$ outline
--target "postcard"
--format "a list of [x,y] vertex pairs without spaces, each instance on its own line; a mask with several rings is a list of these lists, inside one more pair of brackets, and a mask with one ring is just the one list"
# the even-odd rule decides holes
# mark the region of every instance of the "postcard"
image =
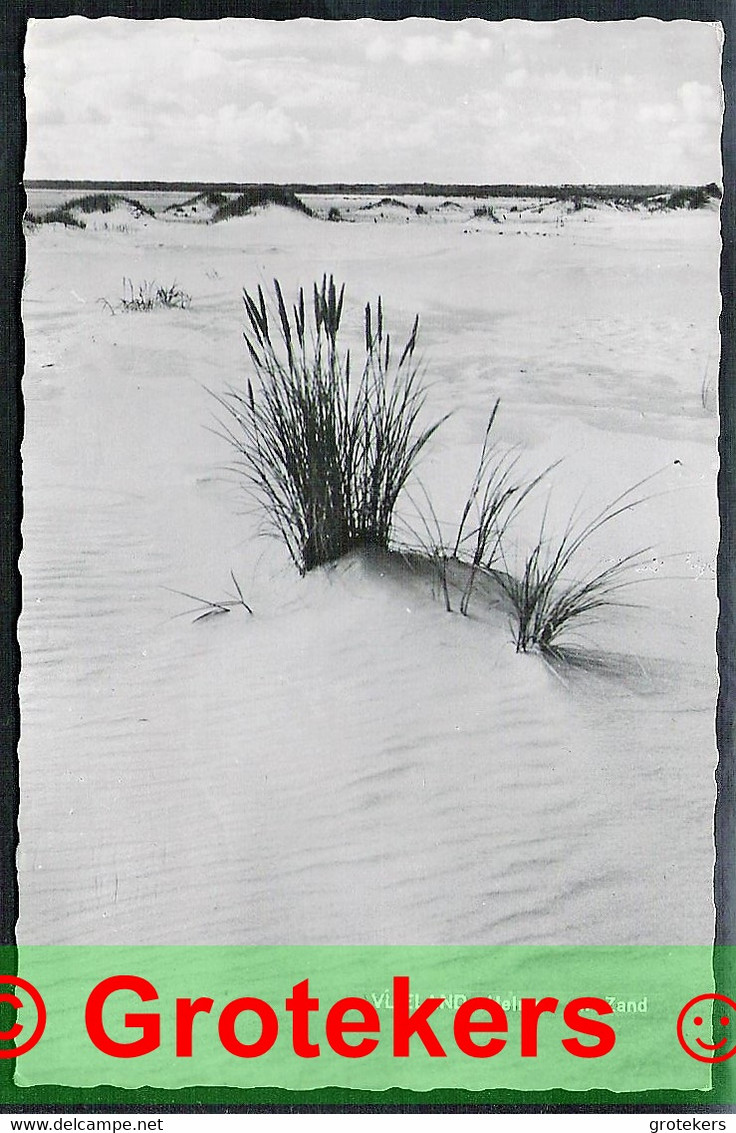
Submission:
[[18,945],[16,1086],[218,1087],[358,1090],[699,1091],[706,1105],[714,1076],[736,1049],[736,1003],[714,967],[718,496],[722,25],[704,20],[148,20],[71,17],[29,20],[26,41],[23,511]]

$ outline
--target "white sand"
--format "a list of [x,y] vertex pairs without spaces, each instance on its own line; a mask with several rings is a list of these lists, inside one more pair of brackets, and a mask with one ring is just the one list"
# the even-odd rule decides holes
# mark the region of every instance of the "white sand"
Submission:
[[[42,228],[30,234],[24,316],[27,340],[21,705],[20,942],[31,943],[708,943],[712,936],[717,499],[715,390],[718,358],[718,218],[714,212],[650,217],[604,209],[504,221],[473,220],[471,207],[439,217],[333,224],[274,209],[216,226],[147,220],[124,231]],[[600,671],[556,674],[538,657],[516,655],[505,615],[479,602],[472,618],[447,615],[427,582],[354,559],[301,580],[274,541],[256,538],[259,524],[226,466],[232,454],[212,430],[218,408],[209,394],[248,376],[240,289],[277,276],[290,293],[328,271],[347,281],[348,329],[359,332],[363,303],[381,292],[396,341],[419,311],[428,385],[427,419],[452,411],[420,466],[440,518],[452,522],[472,475],[490,406],[500,396],[499,439],[522,447],[530,471],[564,458],[551,475],[550,523],[560,531],[577,499],[596,510],[634,482],[655,473],[650,501],[602,530],[589,555],[601,564],[651,545],[651,562],[631,596],[640,608],[606,612],[583,638],[606,662]],[[119,298],[122,277],[179,283],[194,298],[190,310],[111,315],[97,300]],[[217,600],[232,592],[231,569],[252,606],[193,625],[182,590]],[[544,494],[518,525],[519,545],[536,532]]]

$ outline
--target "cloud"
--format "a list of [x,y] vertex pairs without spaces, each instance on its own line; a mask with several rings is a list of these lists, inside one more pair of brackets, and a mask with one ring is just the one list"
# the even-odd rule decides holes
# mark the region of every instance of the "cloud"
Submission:
[[368,62],[381,63],[395,56],[411,67],[418,66],[447,63],[455,65],[461,65],[488,58],[493,47],[489,37],[473,35],[467,30],[458,27],[449,38],[435,34],[413,34],[405,38],[401,37],[381,35],[367,44],[365,54]]
[[264,99],[284,108],[305,110],[311,108],[321,107],[328,113],[331,107],[343,109],[360,97],[365,90],[360,78],[352,68],[339,64],[333,64],[329,67],[315,65],[314,61],[304,57],[280,58],[255,61],[242,71],[239,83],[241,90],[244,82]]
[[679,115],[677,106],[671,102],[663,103],[646,104],[640,107],[637,112],[637,118],[640,123],[672,124],[676,122]]
[[503,81],[505,86],[512,89],[523,88],[529,81],[529,75],[526,69],[522,67],[518,67],[507,73]]
[[[279,107],[268,107],[262,102],[256,102],[243,109],[231,104],[221,107],[214,116],[201,114],[194,119],[192,128],[199,142],[209,144],[225,153],[232,148],[252,149],[279,148],[309,145],[309,133],[302,125],[296,122]],[[184,145],[185,138],[181,135],[179,141]]]
[[688,181],[714,180],[719,166],[719,41],[712,28],[680,21],[555,21],[545,24],[486,20],[316,21],[67,19],[30,22],[27,43],[28,177],[139,177],[231,180]]
[[720,92],[717,96],[715,90],[709,85],[696,81],[688,81],[680,85],[677,93],[683,111],[687,120],[713,122],[720,121],[722,113],[722,97]]
[[670,141],[694,143],[699,137],[706,145],[709,139],[713,145],[717,145],[718,126],[722,115],[722,98],[713,85],[695,80],[688,80],[675,86],[670,99],[644,102],[636,109],[636,120],[645,126],[658,127],[667,127],[666,136]]

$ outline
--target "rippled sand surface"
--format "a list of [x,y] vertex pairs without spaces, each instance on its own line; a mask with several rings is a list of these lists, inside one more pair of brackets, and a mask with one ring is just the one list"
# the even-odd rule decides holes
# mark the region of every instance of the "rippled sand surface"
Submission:
[[[327,224],[273,209],[221,226],[155,223],[127,232],[40,230],[30,234],[24,313],[26,336],[21,709],[20,936],[23,943],[706,943],[712,939],[715,663],[716,435],[718,217],[603,217],[550,232],[464,232],[462,222],[420,226]],[[535,470],[562,459],[551,475],[550,521],[561,529],[576,502],[596,510],[637,480],[655,474],[646,503],[606,528],[588,554],[602,563],[651,545],[632,608],[609,611],[576,642],[585,664],[560,670],[515,653],[505,611],[480,599],[471,619],[445,613],[429,578],[397,561],[350,560],[302,580],[260,526],[228,467],[231,453],[217,433],[215,393],[248,377],[240,289],[277,276],[290,293],[326,271],[347,280],[348,331],[359,331],[363,302],[381,292],[397,340],[420,312],[430,417],[452,412],[420,469],[439,516],[451,525],[472,477],[489,409],[500,396],[499,441],[522,447],[524,466]],[[112,315],[97,299],[117,297],[122,276],[178,282],[194,297],[190,310]],[[192,624],[194,603],[176,590],[218,601],[233,593],[232,570],[250,606]],[[538,530],[540,500],[519,525],[518,541]]]

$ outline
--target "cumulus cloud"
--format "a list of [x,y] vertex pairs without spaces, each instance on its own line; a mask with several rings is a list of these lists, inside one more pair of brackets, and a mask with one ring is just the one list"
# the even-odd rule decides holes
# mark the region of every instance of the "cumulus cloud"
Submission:
[[678,88],[678,97],[686,118],[691,121],[705,121],[714,122],[720,120],[722,109],[722,95],[716,93],[712,86],[696,81],[687,81]]

